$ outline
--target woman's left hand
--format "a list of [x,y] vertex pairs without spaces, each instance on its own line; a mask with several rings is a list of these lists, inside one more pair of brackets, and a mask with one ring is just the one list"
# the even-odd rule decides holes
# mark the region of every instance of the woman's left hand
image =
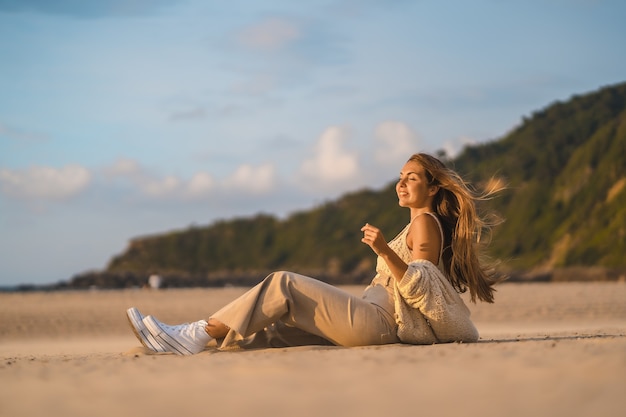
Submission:
[[360,229],[365,234],[361,240],[361,241],[369,246],[376,254],[380,256],[383,252],[389,248],[387,243],[381,231],[377,228],[373,226],[368,223]]

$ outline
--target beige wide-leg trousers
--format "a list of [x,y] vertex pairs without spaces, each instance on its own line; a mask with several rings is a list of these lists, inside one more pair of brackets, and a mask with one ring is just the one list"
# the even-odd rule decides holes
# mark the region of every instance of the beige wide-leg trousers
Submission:
[[223,349],[299,346],[306,345],[325,345],[358,346],[397,343],[396,326],[392,313],[377,305],[348,293],[336,287],[305,276],[289,272],[275,272],[266,277],[262,282],[211,316],[226,325],[231,329],[223,341],[218,341],[218,346]]

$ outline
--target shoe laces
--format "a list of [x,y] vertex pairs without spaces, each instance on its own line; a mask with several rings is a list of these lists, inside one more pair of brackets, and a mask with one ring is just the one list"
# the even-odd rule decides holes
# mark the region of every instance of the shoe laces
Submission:
[[204,337],[206,333],[205,327],[207,322],[202,321],[181,324],[179,325],[167,325],[163,324],[162,328],[171,334],[185,335],[186,337],[190,337],[194,338],[199,336]]
[[159,323],[161,327],[165,330],[172,332],[181,332],[190,328],[193,324],[191,323],[187,323],[176,325],[170,325],[162,323]]

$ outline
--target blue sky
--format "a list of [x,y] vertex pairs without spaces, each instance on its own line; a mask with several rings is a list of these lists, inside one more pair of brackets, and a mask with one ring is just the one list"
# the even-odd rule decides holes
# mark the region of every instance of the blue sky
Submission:
[[52,283],[90,269],[103,269],[113,255],[123,252],[130,238],[262,212],[284,216],[365,187],[377,189],[393,180],[412,152],[445,150],[453,156],[466,144],[499,139],[527,116],[553,102],[626,80],[625,2],[596,0],[458,1],[361,0],[294,1],[108,0],[0,0],[0,286],[24,283]]

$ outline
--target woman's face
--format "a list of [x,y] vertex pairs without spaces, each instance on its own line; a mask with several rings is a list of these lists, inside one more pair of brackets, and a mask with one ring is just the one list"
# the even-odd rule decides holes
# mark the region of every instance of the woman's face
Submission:
[[429,185],[425,175],[425,170],[418,162],[412,161],[408,161],[404,166],[400,174],[400,178],[396,185],[396,190],[400,206],[419,209],[424,208],[431,209],[432,197],[437,192],[437,187]]

